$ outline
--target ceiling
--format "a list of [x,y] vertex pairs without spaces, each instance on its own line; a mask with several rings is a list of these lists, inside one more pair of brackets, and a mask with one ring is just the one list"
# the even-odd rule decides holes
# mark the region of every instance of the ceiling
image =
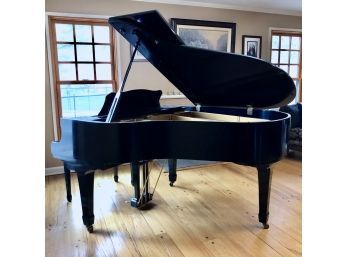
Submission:
[[205,0],[132,0],[135,1],[161,3],[181,5],[198,6],[216,8],[229,9],[249,11],[262,12],[280,14],[302,16],[302,0],[217,0],[213,1]]

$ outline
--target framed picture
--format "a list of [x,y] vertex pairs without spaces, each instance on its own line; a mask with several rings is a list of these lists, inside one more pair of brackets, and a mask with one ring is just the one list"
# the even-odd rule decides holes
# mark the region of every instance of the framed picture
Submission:
[[243,35],[242,38],[242,54],[249,56],[255,57],[257,58],[261,58],[262,36],[257,36]]
[[[137,51],[134,58],[134,61],[147,61],[147,59],[138,51]],[[131,44],[130,46],[130,56],[132,56],[134,49],[134,48]]]
[[173,29],[187,45],[213,50],[221,51],[226,52],[235,52],[235,43],[236,23],[220,22],[214,21],[192,20],[185,19],[171,18],[171,24]]

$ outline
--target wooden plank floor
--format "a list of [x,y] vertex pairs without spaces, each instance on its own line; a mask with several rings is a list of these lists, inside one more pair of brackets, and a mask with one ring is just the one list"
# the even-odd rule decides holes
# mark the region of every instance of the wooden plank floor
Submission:
[[[257,173],[255,168],[230,164],[223,164],[186,170],[178,171],[178,179],[173,188],[168,185],[168,174],[163,174],[160,179],[150,209],[141,211],[130,207],[129,198],[133,196],[133,189],[130,183],[129,165],[120,166],[118,185],[113,180],[112,170],[96,173],[95,184],[95,233],[89,234],[82,223],[80,201],[76,175],[72,173],[72,189],[73,199],[72,203],[67,203],[65,193],[64,175],[59,175],[46,177],[46,257],[69,256],[144,256],[148,257],[181,256],[193,257],[212,256],[301,256],[302,248],[301,218],[302,214],[301,177],[301,160],[285,159],[273,166],[273,174],[270,211],[270,228],[266,230],[262,229],[257,217],[258,203]],[[151,182],[155,183],[159,169],[155,165],[151,173]]]

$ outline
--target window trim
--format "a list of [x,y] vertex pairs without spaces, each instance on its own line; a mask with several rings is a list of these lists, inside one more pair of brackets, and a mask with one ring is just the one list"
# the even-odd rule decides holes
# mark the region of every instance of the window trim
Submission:
[[[54,23],[55,19],[62,23],[95,24],[102,23],[104,26],[109,17],[108,16],[92,15],[86,15],[65,13],[45,12],[46,42],[46,46],[48,63],[49,77],[51,96],[52,117],[54,133],[54,140],[59,140],[61,135],[59,123],[62,111],[59,102],[61,98],[58,80],[58,65],[57,55],[55,44],[56,44]],[[116,91],[119,83],[120,67],[118,64],[119,58],[119,42],[117,33],[110,27],[110,46],[112,54],[111,53],[112,84],[112,88]],[[88,81],[88,83],[96,84],[106,82],[104,81]],[[81,84],[78,82],[68,83],[73,84]],[[61,84],[65,84],[69,81],[65,81]],[[84,80],[82,84],[87,84]]]

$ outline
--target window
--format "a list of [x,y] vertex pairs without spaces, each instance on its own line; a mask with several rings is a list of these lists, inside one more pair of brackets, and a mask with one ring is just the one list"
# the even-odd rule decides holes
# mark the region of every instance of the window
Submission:
[[92,19],[83,19],[59,17],[49,17],[52,67],[53,73],[56,103],[57,118],[62,117],[93,116],[97,114],[101,108],[106,94],[116,89],[115,64],[113,30],[108,24],[106,20]]
[[302,57],[301,59],[302,51],[302,37],[301,33],[297,32],[285,31],[272,31],[271,44],[271,63],[287,72],[294,81],[296,88],[297,93],[296,97],[292,103],[295,103],[302,100],[301,97],[301,84],[302,80],[301,76],[302,70]]

